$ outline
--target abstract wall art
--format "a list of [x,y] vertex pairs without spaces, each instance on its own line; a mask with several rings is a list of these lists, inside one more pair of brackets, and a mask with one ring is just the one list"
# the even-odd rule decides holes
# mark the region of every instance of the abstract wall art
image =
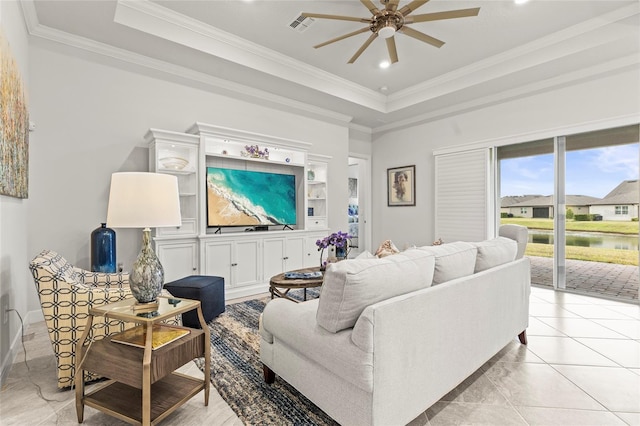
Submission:
[[28,166],[29,144],[29,122],[26,96],[21,76],[17,65],[4,34],[0,33],[0,195],[6,195],[21,198],[28,198]]

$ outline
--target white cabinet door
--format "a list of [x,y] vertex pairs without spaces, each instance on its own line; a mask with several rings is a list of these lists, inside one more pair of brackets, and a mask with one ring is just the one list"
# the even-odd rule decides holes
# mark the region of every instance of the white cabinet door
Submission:
[[285,267],[286,271],[294,270],[299,269],[305,267],[305,251],[306,239],[303,237],[291,237],[286,239],[285,263]]
[[259,284],[261,276],[260,240],[251,240],[241,241],[243,240],[234,242],[235,248],[235,255],[231,264],[232,268],[232,280],[234,286],[245,286]]
[[204,248],[205,252],[204,267],[203,274],[223,277],[225,281],[225,287],[232,286],[232,266],[233,243],[229,241],[225,242],[207,243]]
[[165,274],[165,283],[173,281],[188,276],[197,274],[197,246],[195,241],[185,242],[180,242],[172,241],[167,243],[162,242],[156,243],[156,252],[159,260],[163,267]]
[[[304,267],[316,267],[320,266],[320,256],[321,254],[316,244],[317,240],[324,238],[325,234],[318,234],[316,235],[310,235],[305,237],[304,258]],[[325,259],[328,253],[324,253]]]
[[286,240],[282,238],[265,239],[263,243],[263,262],[264,280],[267,281],[273,276],[281,273],[284,271],[286,262],[286,253],[285,249],[286,245]]

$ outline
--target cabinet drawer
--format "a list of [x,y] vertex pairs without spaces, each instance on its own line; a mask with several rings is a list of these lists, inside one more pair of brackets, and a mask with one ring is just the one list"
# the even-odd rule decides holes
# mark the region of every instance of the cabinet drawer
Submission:
[[167,227],[157,228],[157,235],[160,236],[172,235],[195,234],[196,232],[196,223],[195,219],[187,218],[182,218],[182,225],[177,227]]
[[325,217],[309,216],[307,218],[307,229],[323,229],[327,227],[327,222]]

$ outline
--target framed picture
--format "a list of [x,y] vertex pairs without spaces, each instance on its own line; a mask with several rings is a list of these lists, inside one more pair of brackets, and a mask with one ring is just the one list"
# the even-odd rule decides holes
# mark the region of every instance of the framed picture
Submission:
[[388,206],[415,206],[415,165],[407,166],[387,169],[387,190]]

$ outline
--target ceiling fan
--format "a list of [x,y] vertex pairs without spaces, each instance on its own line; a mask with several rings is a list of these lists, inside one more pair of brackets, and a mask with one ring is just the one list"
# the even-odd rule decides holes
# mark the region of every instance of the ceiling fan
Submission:
[[360,0],[363,5],[374,15],[370,18],[362,18],[347,16],[311,13],[304,13],[300,14],[305,17],[324,19],[342,20],[359,22],[369,24],[368,26],[317,45],[313,48],[318,48],[368,31],[373,32],[347,63],[354,63],[369,45],[379,36],[385,39],[391,62],[394,63],[398,61],[398,56],[394,36],[398,32],[436,47],[440,48],[444,42],[407,26],[414,23],[474,16],[478,15],[480,8],[463,9],[409,16],[414,11],[428,2],[430,0],[414,0],[398,10],[399,0],[379,0],[384,5],[384,9],[377,8],[371,0]]

